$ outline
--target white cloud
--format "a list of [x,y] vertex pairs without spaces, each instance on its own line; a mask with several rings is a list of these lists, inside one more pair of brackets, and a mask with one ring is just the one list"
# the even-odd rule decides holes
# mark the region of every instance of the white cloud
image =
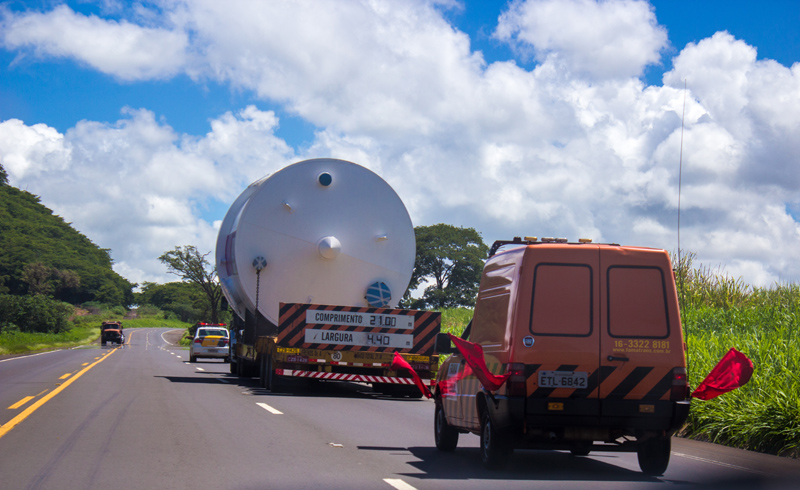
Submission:
[[501,15],[495,34],[498,39],[511,42],[522,52],[531,51],[539,63],[547,61],[561,65],[573,75],[587,75],[592,78],[624,78],[640,76],[646,65],[659,62],[659,52],[667,46],[667,34],[665,29],[658,25],[652,8],[647,2],[636,0],[610,0],[599,2],[588,0],[516,0],[510,4],[508,10]]
[[46,13],[31,12],[17,15],[6,12],[4,22],[0,23],[3,29],[2,44],[9,49],[21,49],[30,48],[38,56],[68,57],[83,62],[100,71],[127,80],[135,80],[170,77],[181,71],[185,61],[185,51],[188,41],[186,33],[166,28],[140,26],[126,21],[105,20],[95,16],[86,16],[73,12],[69,7],[61,5]]
[[[201,219],[216,202],[229,203],[248,183],[293,161],[322,155],[348,159],[374,169],[398,191],[416,224],[445,222],[478,228],[488,241],[520,235],[562,236],[677,249],[679,171],[681,175],[681,247],[697,253],[698,262],[730,265],[725,269],[761,286],[776,280],[800,280],[800,225],[785,211],[800,202],[799,143],[795,137],[800,126],[800,64],[789,68],[768,60],[758,60],[755,48],[723,32],[681,49],[662,86],[646,86],[638,77],[647,64],[657,63],[668,41],[649,4],[636,1],[513,2],[499,19],[495,38],[532,51],[539,64],[529,71],[511,61],[489,63],[470,47],[470,38],[447,23],[436,4],[425,2],[199,2],[168,1],[149,11],[140,5],[126,22],[81,16],[63,7],[44,14],[7,14],[5,22],[22,41],[3,40],[7,48],[22,47],[53,56],[70,56],[120,78],[160,78],[180,71],[199,81],[212,78],[276,103],[319,128],[311,145],[299,154],[275,136],[276,115],[250,107],[218,116],[203,136],[178,134],[146,110],[129,110],[114,124],[82,121],[62,135],[43,125],[28,126],[13,120],[0,124],[0,154],[14,185],[24,184],[98,243],[113,250],[118,269],[136,281],[164,277],[154,257],[173,246],[192,243],[209,249],[225,207],[208,219]],[[97,48],[38,33],[37,26],[60,22],[79,25],[124,42],[131,32],[152,33],[166,44],[171,63],[129,55],[129,67],[94,61]],[[685,79],[687,84],[682,171],[679,167]],[[146,52],[145,45],[134,40],[124,53]],[[65,179],[81,191],[69,196],[59,183]]]
[[216,240],[216,223],[202,218],[203,210],[220,202],[230,202],[253,180],[281,168],[295,159],[290,148],[273,134],[276,122],[275,114],[248,107],[236,114],[228,113],[211,122],[212,130],[202,138],[177,135],[169,126],[156,121],[153,113],[145,110],[124,110],[124,117],[113,124],[82,121],[62,135],[54,129],[40,124],[30,127],[15,119],[0,123],[0,160],[8,171],[10,184],[26,189],[40,196],[43,203],[62,216],[101,247],[111,248],[116,270],[133,282],[174,280],[156,259],[163,252],[182,245],[197,245],[201,250],[212,251]]

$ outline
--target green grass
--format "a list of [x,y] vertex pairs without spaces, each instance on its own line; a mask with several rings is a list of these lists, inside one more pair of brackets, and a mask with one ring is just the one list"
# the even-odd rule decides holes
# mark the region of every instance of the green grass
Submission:
[[56,334],[19,332],[15,331],[0,333],[0,355],[9,354],[16,354],[73,347],[88,344],[95,340],[99,337],[99,324],[94,327],[89,326],[75,327],[67,331]]

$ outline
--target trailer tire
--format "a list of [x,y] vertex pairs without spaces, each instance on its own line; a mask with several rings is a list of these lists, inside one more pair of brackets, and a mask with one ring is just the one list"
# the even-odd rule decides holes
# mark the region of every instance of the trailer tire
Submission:
[[229,358],[229,366],[230,374],[239,376],[238,375],[238,362],[233,362],[233,360]]
[[269,371],[268,360],[268,355],[262,355],[260,359],[259,366],[260,367],[259,374],[259,386],[262,388],[269,389],[269,380],[268,375]]

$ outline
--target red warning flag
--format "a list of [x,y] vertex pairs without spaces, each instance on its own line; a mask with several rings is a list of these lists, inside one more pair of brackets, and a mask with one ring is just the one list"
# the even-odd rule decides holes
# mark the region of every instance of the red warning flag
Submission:
[[395,351],[391,367],[392,370],[406,369],[410,371],[414,383],[427,398],[431,398],[432,394],[426,385],[422,381],[418,374],[412,367],[399,353]]
[[690,396],[703,400],[709,400],[715,397],[728,392],[745,385],[750,379],[754,369],[752,361],[743,354],[732,347],[711,371],[704,380]]
[[491,373],[486,366],[482,346],[479,344],[467,341],[453,335],[449,334],[451,339],[459,351],[464,357],[467,364],[484,387],[490,391],[497,391],[506,381],[511,374],[497,375]]

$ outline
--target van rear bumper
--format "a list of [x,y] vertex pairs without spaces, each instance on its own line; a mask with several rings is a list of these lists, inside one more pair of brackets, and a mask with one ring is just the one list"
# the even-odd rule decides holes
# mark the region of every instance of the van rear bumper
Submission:
[[523,415],[511,416],[514,423],[524,424],[525,427],[543,429],[573,427],[587,427],[617,429],[632,433],[636,431],[663,431],[671,434],[682,427],[688,416],[690,404],[689,400],[676,402],[668,401],[560,399],[551,398],[543,399],[534,399],[528,398]]

